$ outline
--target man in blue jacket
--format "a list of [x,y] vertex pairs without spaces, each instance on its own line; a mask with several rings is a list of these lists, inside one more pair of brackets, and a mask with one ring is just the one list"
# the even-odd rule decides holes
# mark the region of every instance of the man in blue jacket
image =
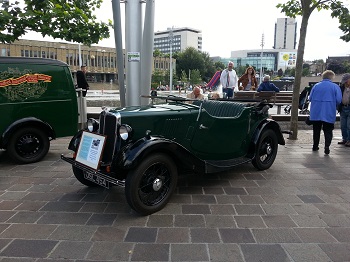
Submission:
[[309,99],[311,103],[310,112],[310,119],[313,124],[313,151],[318,151],[319,147],[320,135],[321,129],[323,129],[325,141],[325,145],[324,152],[327,156],[330,152],[329,147],[333,138],[333,134],[334,124],[336,120],[336,114],[337,106],[342,102],[342,96],[340,88],[338,85],[332,82],[335,76],[334,72],[330,70],[325,70],[322,75],[322,81],[316,84],[312,89],[310,94]]
[[257,90],[257,92],[264,91],[271,91],[278,92],[280,91],[279,88],[274,85],[274,84],[270,82],[270,77],[269,75],[265,75],[263,81],[259,86]]

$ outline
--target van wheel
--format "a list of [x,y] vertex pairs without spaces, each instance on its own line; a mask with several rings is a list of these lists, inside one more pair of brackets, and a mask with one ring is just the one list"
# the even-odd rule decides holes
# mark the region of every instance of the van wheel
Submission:
[[7,149],[9,155],[14,161],[18,163],[25,164],[37,162],[41,160],[47,153],[49,149],[50,145],[49,139],[47,135],[42,131],[36,128],[27,127],[17,130],[11,137]]
[[146,158],[135,168],[128,173],[125,186],[125,193],[128,204],[137,212],[142,215],[148,215],[156,212],[162,209],[168,202],[176,187],[177,181],[177,168],[173,161],[167,156],[163,154],[155,154]]

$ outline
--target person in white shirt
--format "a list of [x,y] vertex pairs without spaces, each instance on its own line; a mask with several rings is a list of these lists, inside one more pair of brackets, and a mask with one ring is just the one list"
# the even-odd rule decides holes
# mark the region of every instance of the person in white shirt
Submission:
[[224,93],[226,93],[228,99],[229,98],[230,99],[234,97],[234,91],[237,86],[238,78],[236,72],[233,68],[234,67],[234,63],[231,61],[227,63],[229,64],[228,65],[227,69],[223,70],[221,73],[220,80],[223,90]]

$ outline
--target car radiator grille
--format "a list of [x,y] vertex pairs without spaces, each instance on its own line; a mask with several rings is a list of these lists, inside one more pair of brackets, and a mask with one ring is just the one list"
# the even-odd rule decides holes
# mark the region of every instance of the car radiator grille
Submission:
[[113,160],[114,151],[118,136],[117,137],[118,122],[117,118],[115,115],[105,111],[102,111],[100,115],[99,121],[100,123],[99,134],[106,136],[105,144],[104,149],[102,156],[102,162],[105,163],[109,163]]

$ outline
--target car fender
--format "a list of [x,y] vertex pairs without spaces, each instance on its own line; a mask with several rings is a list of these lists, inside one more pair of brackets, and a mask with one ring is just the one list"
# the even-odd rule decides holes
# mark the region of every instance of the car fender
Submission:
[[255,150],[262,132],[267,129],[271,129],[272,130],[276,133],[278,144],[283,145],[285,145],[285,141],[281,130],[279,124],[275,121],[271,119],[264,119],[259,125],[254,132],[249,150],[248,151],[248,156],[252,158],[255,154]]
[[178,167],[181,165],[182,168],[187,168],[195,171],[204,172],[204,168],[205,166],[204,162],[195,156],[182,146],[175,141],[159,137],[150,136],[140,139],[134,143],[123,148],[118,152],[115,163],[119,168],[129,170],[140,164],[143,159],[154,152],[162,152],[170,156]]
[[15,121],[9,126],[7,128],[4,132],[1,137],[1,146],[5,149],[7,145],[12,134],[18,130],[19,128],[28,127],[35,127],[39,129],[44,131],[48,136],[49,138],[53,139],[57,138],[54,131],[50,124],[39,119],[34,117],[27,117]]
[[258,127],[255,131],[254,136],[254,144],[258,144],[258,140],[262,132],[266,129],[271,129],[276,133],[278,142],[281,145],[285,145],[285,141],[280,127],[278,123],[275,121],[271,119],[266,119],[260,123]]

